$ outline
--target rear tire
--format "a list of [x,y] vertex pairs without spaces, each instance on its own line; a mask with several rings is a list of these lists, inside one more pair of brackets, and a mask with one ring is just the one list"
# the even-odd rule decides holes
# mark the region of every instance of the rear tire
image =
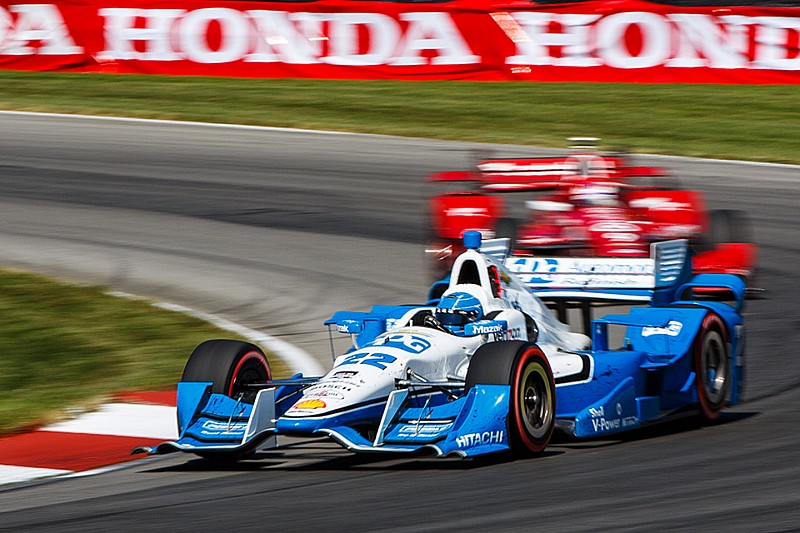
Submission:
[[515,220],[511,218],[499,218],[495,224],[495,238],[510,238],[510,247],[512,251],[516,249],[517,231],[517,225]]
[[694,350],[697,392],[700,414],[705,421],[712,421],[717,419],[726,400],[730,383],[730,361],[728,356],[727,341],[724,324],[720,317],[713,313],[709,313],[703,321],[695,342]]
[[223,394],[246,403],[254,403],[257,390],[250,389],[247,385],[271,380],[271,371],[266,357],[261,349],[250,343],[231,340],[210,340],[202,343],[194,350],[186,364],[181,381],[212,382],[211,393]]
[[487,344],[479,348],[472,357],[466,379],[466,391],[478,384],[497,384],[510,386],[509,412],[506,421],[510,447],[513,454],[517,456],[530,456],[540,454],[550,441],[555,424],[556,402],[554,377],[546,357],[539,347],[531,343],[520,341],[508,341]]

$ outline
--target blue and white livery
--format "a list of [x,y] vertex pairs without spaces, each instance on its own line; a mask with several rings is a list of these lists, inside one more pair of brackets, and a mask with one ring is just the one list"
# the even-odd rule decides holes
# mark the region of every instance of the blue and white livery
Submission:
[[[137,450],[161,454],[178,450],[206,457],[239,457],[278,446],[277,435],[327,436],[352,451],[470,456],[507,451],[520,455],[538,454],[547,446],[555,427],[576,437],[594,437],[631,429],[674,414],[698,411],[705,420],[714,420],[724,405],[739,402],[744,368],[744,328],[741,314],[745,285],[736,276],[707,274],[692,278],[687,244],[683,240],[654,244],[651,259],[610,261],[607,257],[592,265],[591,259],[505,258],[503,242],[491,241],[481,247],[480,234],[465,234],[465,252],[455,260],[449,278],[433,286],[429,302],[419,306],[376,306],[369,312],[337,312],[326,323],[331,331],[351,337],[351,347],[334,358],[331,370],[325,376],[272,380],[267,359],[257,346],[237,341],[207,341],[198,347],[188,361],[178,389],[179,440]],[[638,304],[625,313],[591,319],[597,304]],[[582,331],[573,331],[564,321],[577,313],[585,319]]]

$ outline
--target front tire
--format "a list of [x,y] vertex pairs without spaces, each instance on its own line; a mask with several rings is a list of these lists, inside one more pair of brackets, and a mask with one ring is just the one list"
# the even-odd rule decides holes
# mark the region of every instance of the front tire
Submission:
[[700,413],[702,418],[707,421],[712,421],[717,419],[726,400],[730,383],[730,361],[728,355],[726,332],[722,319],[714,313],[709,313],[703,321],[695,342],[694,350],[697,393]]
[[261,349],[254,345],[246,342],[230,340],[208,340],[197,346],[187,362],[181,380],[187,382],[213,382],[211,392],[226,395],[245,403],[253,404],[257,391],[247,386],[256,383],[261,383],[271,380],[271,370],[266,357]]
[[709,239],[713,245],[728,243],[748,243],[752,241],[751,223],[745,211],[737,210],[721,209],[710,211],[710,218]]
[[510,341],[492,343],[481,346],[472,357],[466,379],[466,391],[478,384],[494,384],[509,385],[511,394],[509,401],[509,411],[506,421],[511,451],[515,456],[529,456],[541,454],[549,442],[555,425],[556,401],[554,377],[546,357],[539,347],[531,343],[520,341]]

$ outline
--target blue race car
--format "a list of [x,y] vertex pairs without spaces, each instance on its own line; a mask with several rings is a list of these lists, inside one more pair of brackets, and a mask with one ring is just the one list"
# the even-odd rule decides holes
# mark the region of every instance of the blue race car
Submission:
[[[651,258],[507,258],[504,242],[488,241],[481,246],[480,233],[468,232],[464,238],[466,251],[455,260],[449,278],[432,287],[432,299],[423,306],[374,306],[370,312],[337,312],[326,322],[330,331],[349,336],[353,345],[336,357],[326,376],[272,379],[267,357],[256,345],[232,340],[205,341],[191,354],[178,387],[178,440],[133,450],[155,454],[182,451],[205,457],[237,458],[278,446],[277,435],[329,437],[351,451],[469,456],[508,451],[520,456],[539,454],[548,445],[555,427],[577,437],[594,437],[635,428],[675,414],[698,411],[705,420],[714,420],[724,405],[739,402],[744,370],[744,325],[740,314],[746,289],[739,277],[723,274],[692,275],[686,241],[654,243]],[[591,319],[592,310],[605,303],[638,304],[626,313]],[[584,331],[571,331],[565,320],[577,312],[585,318]]]

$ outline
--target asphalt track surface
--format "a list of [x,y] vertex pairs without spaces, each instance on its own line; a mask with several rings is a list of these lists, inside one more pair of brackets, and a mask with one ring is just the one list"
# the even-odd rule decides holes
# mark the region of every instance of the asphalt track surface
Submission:
[[[616,439],[584,442],[558,440],[539,459],[474,461],[353,455],[321,440],[292,440],[287,450],[265,453],[235,465],[213,464],[184,454],[148,459],[106,474],[33,484],[0,492],[0,531],[190,530],[377,531],[609,531],[790,531],[800,529],[800,366],[797,361],[800,242],[797,236],[800,190],[797,168],[658,159],[689,185],[706,191],[711,206],[744,209],[751,215],[761,255],[758,283],[767,290],[765,297],[747,302],[747,403],[725,411],[719,423],[705,427],[691,419],[660,425]],[[327,336],[320,323],[337,309],[364,310],[374,303],[421,302],[428,280],[421,253],[424,230],[424,176],[432,170],[467,168],[476,145],[399,138],[305,133],[2,114],[0,118],[0,258],[1,262],[70,279],[97,283],[210,312],[286,339],[328,362]],[[547,152],[519,147],[495,147],[495,155],[543,154]]]

